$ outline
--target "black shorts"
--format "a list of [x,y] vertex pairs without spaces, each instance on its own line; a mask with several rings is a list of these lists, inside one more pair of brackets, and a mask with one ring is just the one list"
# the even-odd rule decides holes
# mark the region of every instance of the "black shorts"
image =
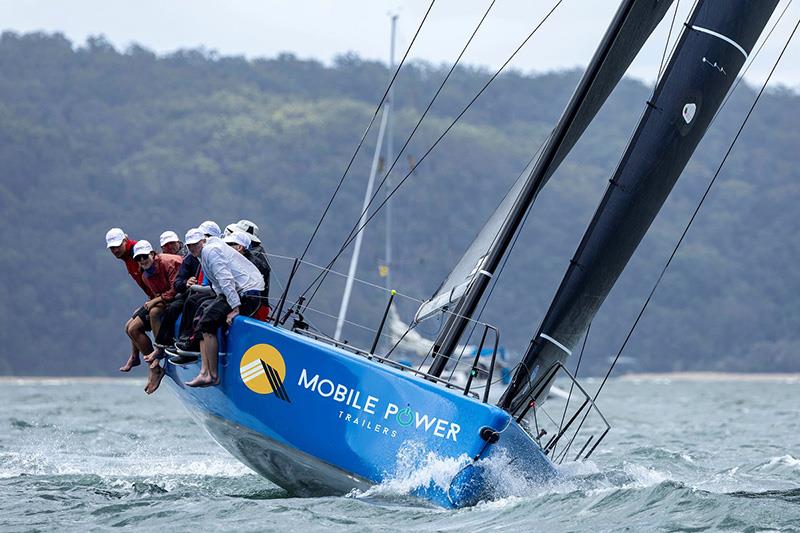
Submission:
[[[210,306],[206,308],[198,325],[198,330],[202,333],[216,334],[217,330],[226,325],[226,318],[231,309],[224,295],[218,295]],[[260,301],[258,297],[240,296],[240,304],[239,311],[241,316],[250,316],[256,312],[260,305]]]
[[140,318],[143,322],[145,327],[145,331],[153,331],[151,326],[149,313],[145,310],[144,305],[135,310],[131,318]]

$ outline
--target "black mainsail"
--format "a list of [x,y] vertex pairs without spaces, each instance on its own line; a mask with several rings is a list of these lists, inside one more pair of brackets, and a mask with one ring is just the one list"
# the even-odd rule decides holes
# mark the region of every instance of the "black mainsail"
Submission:
[[511,383],[498,404],[513,413],[533,399],[540,401],[549,388],[543,387],[539,398],[529,398],[532,384],[556,364],[565,360],[584,333],[660,209],[701,139],[777,5],[778,0],[700,0],[695,7],[650,101],[570,264],[556,294]]
[[527,211],[542,188],[584,132],[621,78],[649,36],[663,17],[673,0],[624,0],[621,4],[564,112],[532,169],[517,181],[459,262],[434,296],[421,305],[416,315],[417,321],[445,307],[452,310],[433,348],[434,361],[429,371],[432,375],[440,375],[464,331],[490,281],[506,252]]

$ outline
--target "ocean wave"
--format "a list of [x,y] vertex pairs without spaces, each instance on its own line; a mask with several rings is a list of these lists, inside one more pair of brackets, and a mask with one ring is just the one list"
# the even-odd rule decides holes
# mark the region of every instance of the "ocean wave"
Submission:
[[769,470],[770,469],[782,469],[787,468],[791,470],[795,470],[800,471],[800,459],[799,459],[787,454],[782,456],[774,457],[770,458],[767,463],[760,466],[760,468]]

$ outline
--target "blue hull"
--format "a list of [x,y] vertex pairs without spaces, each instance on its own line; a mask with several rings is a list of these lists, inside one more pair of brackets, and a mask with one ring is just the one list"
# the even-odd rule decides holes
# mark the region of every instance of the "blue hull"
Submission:
[[[294,494],[301,496],[343,494],[406,475],[427,458],[456,459],[462,466],[447,483],[433,482],[417,487],[415,494],[446,507],[462,507],[492,497],[493,489],[484,468],[488,461],[512,461],[522,477],[543,482],[555,476],[556,470],[541,449],[505,411],[403,371],[307,337],[247,318],[237,318],[225,338],[227,355],[220,358],[220,386],[193,390],[182,385],[198,373],[198,364],[165,366],[180,399],[222,447],[260,474]],[[492,433],[484,428],[499,433],[499,439],[485,439]]]

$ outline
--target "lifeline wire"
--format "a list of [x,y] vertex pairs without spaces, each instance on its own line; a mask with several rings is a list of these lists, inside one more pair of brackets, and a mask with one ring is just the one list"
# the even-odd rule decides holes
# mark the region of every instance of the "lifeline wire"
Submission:
[[409,45],[403,57],[393,75],[378,105],[377,105],[373,115],[343,173],[334,191],[306,245],[300,259],[302,262],[320,228],[352,165],[371,128],[393,85],[406,59],[430,12],[436,1],[432,0]]
[[[329,263],[327,268],[330,268],[340,256],[346,248],[354,239],[354,235],[363,230],[371,221],[389,200],[400,188],[438,144],[450,131],[466,112],[505,68],[516,55],[561,4],[564,0],[559,0],[554,6],[503,64],[479,91],[416,163],[396,186],[392,190],[367,219],[341,247],[339,251]],[[314,280],[304,292],[304,296],[315,284],[318,284],[309,298],[309,302],[314,297],[325,276],[322,275]]]
[[593,399],[595,402],[639,322],[672,261],[709,193],[722,169],[753,111],[765,90],[772,76],[789,45],[800,24],[799,19],[794,28],[755,99],[711,180],[667,261],[663,268],[639,313],[599,387]]

